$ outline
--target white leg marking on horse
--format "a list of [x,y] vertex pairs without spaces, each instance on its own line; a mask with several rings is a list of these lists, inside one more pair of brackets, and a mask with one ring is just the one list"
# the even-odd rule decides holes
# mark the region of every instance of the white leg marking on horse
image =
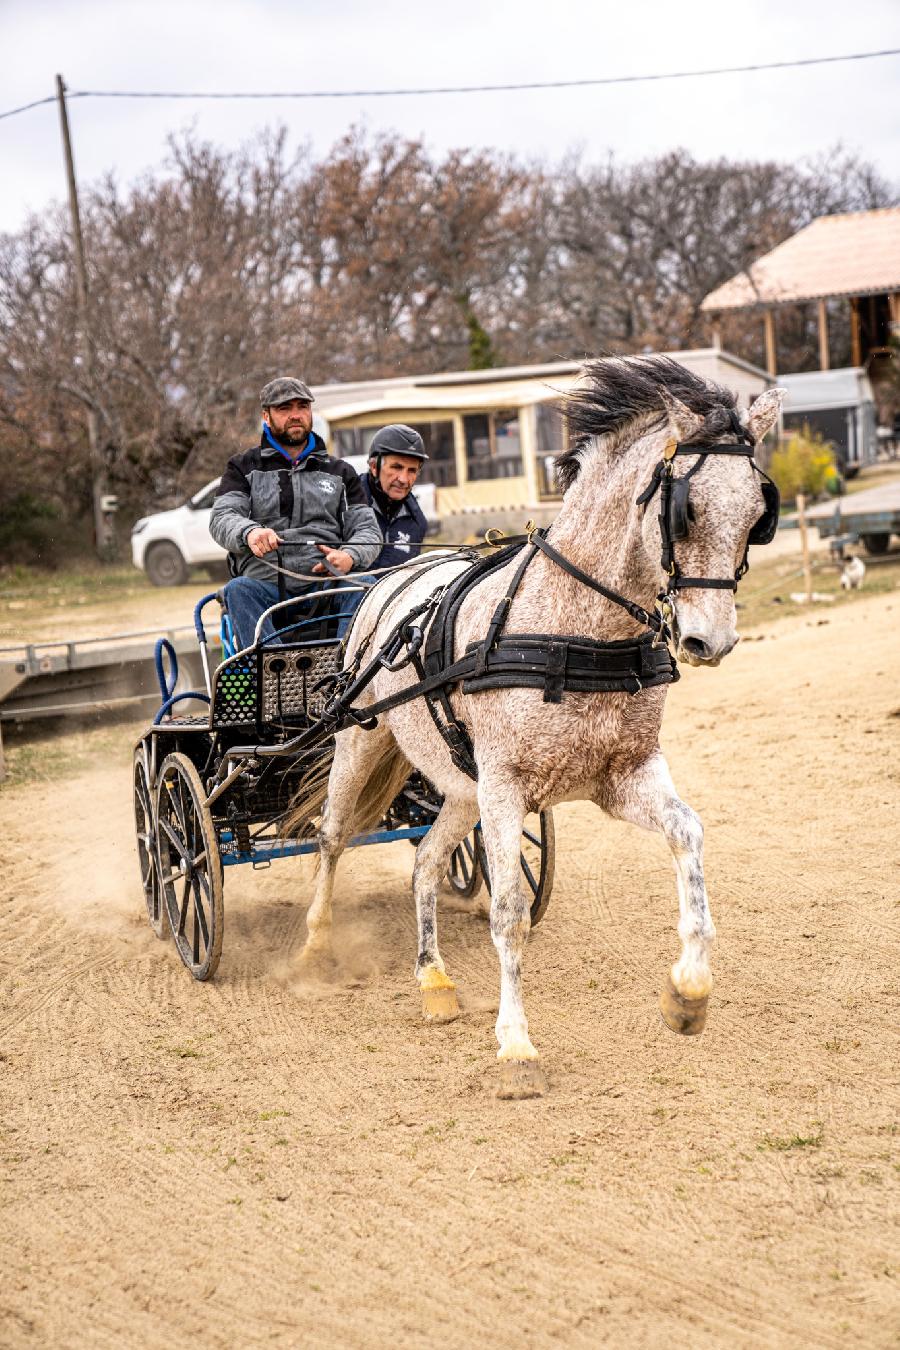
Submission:
[[498,1059],[502,1061],[537,1061],[538,1054],[530,1039],[522,992],[522,963],[530,926],[530,911],[521,882],[520,857],[522,828],[525,812],[522,804],[508,784],[491,784],[482,780],[479,784],[482,827],[491,880],[491,933],[500,964],[501,988],[496,1034],[499,1045]]
[[447,973],[438,948],[437,931],[437,894],[441,881],[448,869],[453,850],[474,826],[478,818],[478,806],[474,796],[470,798],[447,798],[429,832],[422,840],[417,850],[413,878],[413,885],[417,916],[418,944],[415,975],[423,995],[423,1013],[430,1021],[447,1021],[458,1014],[454,983]]
[[604,798],[602,804],[609,814],[647,829],[662,832],[670,847],[675,864],[680,913],[678,931],[682,944],[681,956],[671,969],[672,982],[678,995],[687,1000],[703,1000],[710,994],[713,981],[708,954],[716,937],[703,875],[703,828],[699,816],[677,796],[665,758],[658,753],[621,781]]

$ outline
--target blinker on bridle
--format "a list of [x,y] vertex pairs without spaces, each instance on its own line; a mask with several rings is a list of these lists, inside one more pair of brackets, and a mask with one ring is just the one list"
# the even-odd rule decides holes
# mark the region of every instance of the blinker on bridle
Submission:
[[[659,600],[668,604],[670,595],[677,590],[692,588],[736,590],[739,581],[748,569],[749,544],[767,544],[773,539],[777,528],[780,497],[776,484],[754,460],[755,439],[740,422],[736,412],[730,410],[731,428],[741,442],[703,446],[677,442],[673,437],[666,444],[662,459],[655,467],[649,484],[635,501],[644,508],[658,490],[660,495],[659,522],[662,542],[661,565],[668,578],[666,590],[660,594]],[[692,513],[690,501],[690,481],[712,455],[744,456],[763,480],[764,511],[749,533],[742,560],[732,578],[690,577],[682,573],[675,556],[674,543],[688,537]],[[697,462],[681,477],[674,476],[674,461],[678,455],[697,456]]]

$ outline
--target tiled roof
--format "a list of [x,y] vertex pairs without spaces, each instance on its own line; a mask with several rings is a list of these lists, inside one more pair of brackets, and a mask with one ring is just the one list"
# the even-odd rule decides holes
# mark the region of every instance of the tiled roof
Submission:
[[710,312],[781,304],[834,296],[851,296],[900,291],[900,207],[820,217],[752,264],[749,275],[741,272],[705,297],[701,309]]

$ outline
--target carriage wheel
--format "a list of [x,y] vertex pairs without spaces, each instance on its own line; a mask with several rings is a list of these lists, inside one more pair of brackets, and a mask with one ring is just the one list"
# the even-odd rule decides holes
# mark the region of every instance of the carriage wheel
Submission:
[[157,790],[157,807],[160,880],[163,904],[179,955],[196,980],[206,980],[214,974],[221,956],[224,922],[222,869],[216,834],[200,778],[191,760],[183,753],[172,753],[162,763]]
[[[553,884],[555,865],[555,833],[551,808],[538,813],[526,816],[523,826],[520,860],[520,867],[526,888],[526,894],[531,896],[530,912],[532,927],[542,919],[548,905]],[[480,867],[490,890],[490,881],[487,857],[480,826],[475,831]]]
[[452,853],[446,878],[450,886],[457,895],[465,899],[470,899],[480,890],[483,878],[481,872],[476,831],[472,831],[457,847]]
[[142,886],[150,925],[157,938],[165,939],[169,933],[159,881],[158,843],[155,806],[146,771],[143,745],[135,750],[133,769],[133,798],[138,856]]

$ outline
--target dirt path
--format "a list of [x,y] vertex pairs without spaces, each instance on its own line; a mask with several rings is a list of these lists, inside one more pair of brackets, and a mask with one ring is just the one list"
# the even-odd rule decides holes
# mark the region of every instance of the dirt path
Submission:
[[411,971],[415,949],[408,844],[356,851],[345,862],[337,890],[347,951],[343,982],[327,989],[304,989],[291,974],[310,892],[308,860],[227,875],[225,953],[216,982],[198,987],[142,921],[130,816],[128,728],[113,761],[77,778],[6,790],[0,799],[2,882],[0,1058],[3,1092],[0,1341],[5,1346],[529,1346],[896,1346],[900,1329],[897,1217],[897,1024],[900,915],[896,841],[900,742],[900,594],[782,624],[740,647],[719,672],[688,672],[671,694],[664,739],[677,784],[706,822],[709,884],[719,935],[716,991],[705,1036],[681,1041],[662,1027],[656,992],[677,949],[675,887],[664,845],[580,805],[557,811],[557,883],[548,913],[529,946],[526,985],[531,1028],[552,1080],[549,1096],[532,1103],[493,1100],[496,963],[483,918],[443,906],[442,951],[459,983],[465,1016],[445,1029],[422,1026]]

